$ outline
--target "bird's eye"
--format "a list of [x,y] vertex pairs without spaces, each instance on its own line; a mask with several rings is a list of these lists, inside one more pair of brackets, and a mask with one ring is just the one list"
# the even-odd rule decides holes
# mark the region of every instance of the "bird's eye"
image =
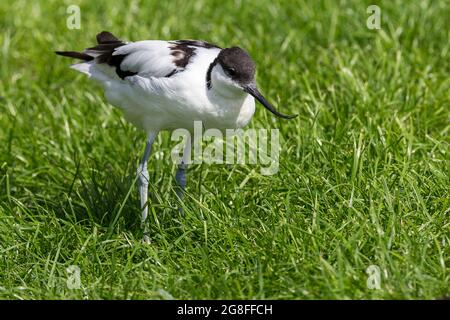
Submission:
[[225,70],[230,76],[234,76],[236,73],[236,72],[235,68],[230,67],[226,67],[228,68],[225,68]]

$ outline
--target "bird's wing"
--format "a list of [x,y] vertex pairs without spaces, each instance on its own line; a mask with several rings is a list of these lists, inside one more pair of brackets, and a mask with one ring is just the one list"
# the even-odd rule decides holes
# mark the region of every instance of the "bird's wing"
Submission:
[[142,77],[170,77],[184,70],[190,62],[191,57],[195,55],[197,48],[220,48],[212,44],[206,42],[193,40],[181,40],[169,41],[151,40],[126,43],[105,30],[97,35],[97,39],[98,45],[87,49],[83,53],[73,51],[57,52],[57,54],[84,60],[86,62],[72,66],[78,70],[90,74],[93,65],[106,65],[110,69],[115,70],[116,75],[122,79],[129,76],[138,75]]
[[136,74],[141,76],[156,77],[166,77],[180,71],[178,67],[174,62],[174,57],[171,53],[170,43],[166,41],[149,40],[131,43],[115,48],[110,54],[110,60],[116,60],[116,73],[118,69],[124,72]]

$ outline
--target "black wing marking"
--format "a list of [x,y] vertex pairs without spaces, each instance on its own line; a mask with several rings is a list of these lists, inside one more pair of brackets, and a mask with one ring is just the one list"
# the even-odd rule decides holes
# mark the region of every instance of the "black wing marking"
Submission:
[[172,46],[170,47],[171,51],[171,55],[175,57],[173,61],[176,66],[183,69],[189,64],[190,60],[195,54],[196,48],[205,48],[207,49],[216,48],[220,49],[220,47],[214,44],[209,43],[205,41],[197,40],[178,40],[169,42]]
[[98,44],[103,44],[115,42],[121,42],[120,40],[111,33],[107,31],[102,31],[96,35],[96,37]]
[[217,46],[217,45],[200,40],[179,40],[175,41],[172,42],[174,42],[181,45],[188,46],[204,48],[208,49],[212,48],[216,48],[221,49],[221,47]]
[[96,36],[98,44],[97,46],[86,49],[86,53],[92,53],[97,55],[96,62],[100,64],[105,63],[115,68],[116,74],[122,79],[128,76],[132,76],[138,74],[135,72],[125,71],[120,68],[122,62],[126,55],[113,55],[114,50],[119,47],[127,44],[120,40],[111,33],[106,31],[103,31]]

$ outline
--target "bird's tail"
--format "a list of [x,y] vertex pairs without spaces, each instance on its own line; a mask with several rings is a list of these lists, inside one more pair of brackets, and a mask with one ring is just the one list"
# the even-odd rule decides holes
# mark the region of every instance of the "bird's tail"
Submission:
[[56,54],[62,56],[74,58],[86,61],[90,61],[94,59],[94,57],[82,52],[70,51],[55,51]]
[[124,57],[120,55],[113,55],[114,50],[118,47],[125,45],[126,43],[120,40],[111,33],[107,31],[101,31],[96,37],[98,45],[86,49],[82,52],[72,51],[54,51],[58,55],[78,59],[83,61],[72,65],[71,68],[86,74],[90,77],[103,81],[114,76],[114,70],[118,68]]

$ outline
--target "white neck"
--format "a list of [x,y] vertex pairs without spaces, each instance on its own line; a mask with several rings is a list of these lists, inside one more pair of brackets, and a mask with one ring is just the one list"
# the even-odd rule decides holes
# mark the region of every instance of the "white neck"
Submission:
[[243,100],[247,97],[247,93],[245,92],[229,77],[225,73],[220,65],[215,65],[212,70],[211,75],[211,90],[213,90],[225,98],[230,99],[234,99]]

